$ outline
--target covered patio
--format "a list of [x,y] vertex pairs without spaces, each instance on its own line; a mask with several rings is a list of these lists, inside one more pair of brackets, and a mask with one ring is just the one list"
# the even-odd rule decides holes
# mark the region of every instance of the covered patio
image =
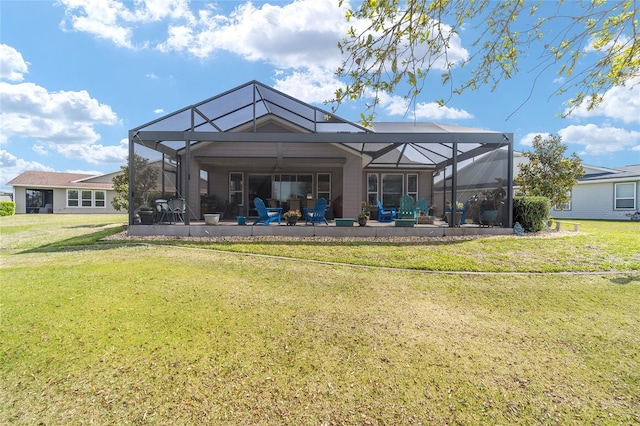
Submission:
[[[443,173],[451,177],[447,200],[455,211],[459,199],[456,178],[458,168],[483,154],[503,148],[510,152],[501,166],[496,168],[495,176],[508,184],[502,227],[511,229],[513,134],[432,123],[409,122],[375,123],[366,128],[293,98],[256,81],[252,81],[229,91],[135,128],[129,132],[129,234],[140,235],[152,232],[163,235],[213,231],[201,223],[206,208],[220,211],[228,222],[217,226],[218,232],[254,233],[267,232],[312,232],[299,230],[305,226],[290,227],[271,225],[259,231],[233,224],[236,216],[254,217],[253,199],[257,196],[271,200],[286,210],[292,201],[305,203],[320,198],[328,199],[330,206],[327,218],[357,217],[365,204],[369,209],[379,198],[385,206],[396,207],[400,196],[409,195],[414,199],[434,200],[433,182],[436,175]],[[139,225],[140,208],[153,206],[153,199],[184,198],[187,211],[180,225]],[[410,232],[394,226],[373,226],[375,219],[365,228],[380,229],[372,232]],[[336,227],[331,223],[323,228],[346,232],[364,231],[354,228]],[[436,206],[434,214],[442,215],[446,206]],[[456,224],[450,223],[432,229],[452,227]],[[414,233],[424,228],[417,226],[412,228]]]

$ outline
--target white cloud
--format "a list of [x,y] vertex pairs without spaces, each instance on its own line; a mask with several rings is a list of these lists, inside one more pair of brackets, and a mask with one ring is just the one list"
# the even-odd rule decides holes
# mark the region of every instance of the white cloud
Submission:
[[529,133],[523,136],[520,141],[520,144],[524,146],[532,146],[534,138],[538,135],[539,135],[543,138],[541,139],[547,139],[551,137],[551,133],[540,132],[536,132],[538,133]]
[[7,151],[0,149],[0,187],[6,187],[6,183],[20,174],[27,170],[38,171],[53,171],[55,170],[38,162],[29,161],[19,158]]
[[[335,89],[344,85],[334,77],[334,72],[344,61],[336,44],[346,35],[348,27],[366,28],[367,22],[345,21],[345,12],[350,3],[346,1],[340,8],[337,1],[299,0],[289,3],[263,4],[256,6],[249,2],[239,4],[230,14],[224,16],[214,3],[205,3],[182,1],[172,8],[173,3],[169,0],[156,1],[140,0],[132,4],[114,0],[106,0],[104,5],[98,6],[87,0],[60,0],[66,9],[71,24],[77,31],[85,31],[98,37],[110,38],[117,46],[133,48],[134,29],[143,33],[131,23],[141,24],[160,21],[167,27],[167,39],[162,41],[142,40],[136,44],[153,46],[161,51],[183,53],[205,60],[223,51],[249,61],[260,61],[274,66],[278,71],[286,71],[286,77],[277,77],[275,87],[308,102],[320,102],[333,98]],[[455,34],[449,39],[447,57],[427,58],[426,62],[434,69],[446,69],[446,62],[459,63],[468,58],[468,51],[462,47],[460,36]],[[430,103],[417,105],[416,118],[471,118],[467,112]],[[426,54],[426,44],[417,48],[416,55]],[[91,20],[83,25],[78,23]],[[449,30],[445,24],[443,31]]]
[[311,67],[304,70],[298,70],[285,75],[280,72],[281,77],[277,78],[273,87],[293,97],[308,103],[321,103],[335,97],[335,88],[340,86],[341,82],[337,79],[332,71],[325,68]]
[[615,86],[604,93],[602,103],[595,109],[588,111],[586,105],[582,105],[571,113],[571,117],[597,117],[602,116],[618,120],[622,120],[625,123],[640,123],[640,77],[629,82],[628,87],[624,86]]
[[[109,40],[119,47],[134,48],[133,31],[135,24],[156,22],[166,19],[183,19],[190,23],[194,23],[194,18],[188,7],[188,0],[145,0],[133,2],[133,8],[128,7],[129,3],[113,0],[59,0],[59,4],[65,8],[66,18],[61,24],[61,28],[66,31],[76,31],[89,33],[98,38]],[[141,46],[146,46],[148,42],[142,42]]]
[[640,146],[640,132],[636,131],[630,131],[620,128],[605,126],[597,126],[593,124],[585,125],[572,125],[560,130],[558,133],[565,144],[576,144],[584,147],[582,154],[595,155],[599,155],[629,150],[638,150]]
[[91,164],[120,164],[125,162],[128,154],[128,143],[127,139],[123,139],[118,146],[108,146],[97,144],[88,144],[54,145],[53,148],[58,152],[67,158],[74,158],[81,159]]
[[157,108],[159,109],[155,109],[154,112],[153,110],[154,114],[160,114],[164,113],[164,110],[161,108]]
[[452,119],[469,119],[474,117],[467,111],[445,106],[441,106],[434,102],[428,103],[417,103],[413,113],[411,109],[408,100],[398,95],[390,95],[386,93],[378,93],[379,107],[383,109],[388,115],[397,116],[404,116],[408,114],[415,115],[415,119],[433,120]]
[[14,85],[0,81],[0,96],[2,100],[2,142],[6,143],[9,137],[27,137],[34,138],[42,142],[69,143],[92,143],[100,139],[94,128],[98,124],[114,125],[117,121],[117,116],[108,105],[101,104],[90,96],[87,91],[71,91],[49,92],[44,88],[32,83],[22,83]]
[[267,4],[257,7],[250,3],[245,3],[237,7],[228,17],[215,13],[215,9],[210,8],[198,10],[196,26],[190,23],[170,25],[168,32],[168,39],[156,46],[162,51],[184,51],[198,58],[204,59],[214,55],[218,51],[226,51],[250,61],[263,61],[280,68],[295,68],[314,67],[319,63],[328,68],[336,68],[340,62],[337,43],[346,32],[346,23],[344,19],[344,9],[338,7],[336,2],[309,0],[300,0],[282,6]]
[[18,82],[23,80],[24,74],[28,72],[28,63],[24,61],[22,55],[14,48],[5,44],[0,44],[0,79]]

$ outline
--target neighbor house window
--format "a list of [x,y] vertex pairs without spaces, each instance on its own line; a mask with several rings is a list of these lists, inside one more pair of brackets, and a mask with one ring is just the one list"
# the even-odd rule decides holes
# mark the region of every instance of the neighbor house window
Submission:
[[382,174],[382,202],[384,206],[399,206],[400,202],[400,199],[403,194],[403,179],[405,177],[401,174]]
[[317,173],[317,198],[323,198],[330,202],[331,200],[331,175],[328,173]]
[[378,174],[367,174],[367,200],[370,205],[376,205],[376,201],[378,198]]
[[105,199],[106,195],[104,191],[95,191],[95,207],[106,207],[106,204]]
[[93,208],[95,207],[102,208],[106,207],[106,192],[98,190],[81,190],[69,189],[67,192],[67,207],[74,207]]
[[631,182],[629,183],[619,183],[615,184],[615,209],[636,209],[636,182]]
[[571,197],[572,195],[571,190],[568,194],[569,200],[567,203],[561,204],[557,204],[554,206],[554,210],[557,211],[570,211],[571,209]]
[[411,196],[413,198],[414,202],[416,202],[418,198],[418,175],[416,174],[408,174],[407,177],[407,195]]
[[244,196],[243,195],[243,173],[239,172],[234,172],[229,174],[229,203],[235,204],[239,206],[243,205]]
[[82,192],[81,190],[82,196],[82,207],[92,207],[92,203],[93,199],[92,194],[93,196],[92,191],[88,190],[83,190]]
[[78,207],[79,205],[79,191],[75,190],[68,190],[67,193],[67,206],[70,207]]

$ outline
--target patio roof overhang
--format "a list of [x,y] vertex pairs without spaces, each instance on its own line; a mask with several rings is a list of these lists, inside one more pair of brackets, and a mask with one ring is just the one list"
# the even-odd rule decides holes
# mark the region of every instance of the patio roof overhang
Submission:
[[219,142],[266,143],[270,142],[287,143],[326,143],[339,144],[353,151],[372,158],[368,167],[402,167],[443,168],[452,164],[455,149],[458,162],[512,144],[510,135],[492,132],[438,133],[396,133],[288,133],[203,132],[197,131],[137,131],[132,133],[131,137],[134,142],[156,151],[175,157],[183,152],[187,143],[193,147],[197,144]]

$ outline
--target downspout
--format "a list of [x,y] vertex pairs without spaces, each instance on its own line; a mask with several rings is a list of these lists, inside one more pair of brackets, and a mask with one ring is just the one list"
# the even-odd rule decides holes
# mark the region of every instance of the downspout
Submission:
[[509,228],[513,228],[513,174],[514,170],[513,159],[514,150],[513,141],[513,134],[507,134],[509,139],[508,150],[508,168],[507,172],[508,174],[507,195],[508,193],[507,204],[508,211],[507,218],[507,224]]
[[129,145],[128,168],[128,179],[129,185],[128,198],[129,204],[128,202],[129,225],[133,225],[135,220],[135,215],[133,209],[133,202],[135,195],[132,188],[134,187],[133,183],[133,179],[134,173],[133,174],[134,158],[134,139],[135,135],[131,130],[129,133]]
[[453,147],[452,162],[452,186],[451,191],[452,197],[451,204],[451,219],[448,227],[455,227],[456,222],[457,204],[457,142],[453,142],[452,149]]
[[[185,138],[185,165],[181,168],[184,179],[182,189],[182,191],[188,211],[189,211],[190,201],[190,165],[191,161],[190,154],[190,148],[191,146],[190,139]],[[191,114],[191,125],[190,129],[192,135],[195,128],[195,123],[194,110],[192,107]],[[185,219],[185,225],[190,225],[190,214],[187,212]],[[183,161],[180,161],[180,165],[182,166]],[[199,204],[198,206],[198,212],[199,210]]]

